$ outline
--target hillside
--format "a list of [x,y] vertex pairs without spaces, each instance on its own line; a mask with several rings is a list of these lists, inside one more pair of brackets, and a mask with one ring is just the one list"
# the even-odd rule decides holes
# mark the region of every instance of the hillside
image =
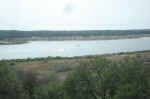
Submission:
[[150,34],[150,30],[148,29],[146,30],[95,30],[79,31],[24,31],[8,30],[0,30],[0,40],[9,40],[19,38],[31,38],[35,37],[42,38],[47,38],[62,37],[83,37],[98,36],[120,36],[135,35]]

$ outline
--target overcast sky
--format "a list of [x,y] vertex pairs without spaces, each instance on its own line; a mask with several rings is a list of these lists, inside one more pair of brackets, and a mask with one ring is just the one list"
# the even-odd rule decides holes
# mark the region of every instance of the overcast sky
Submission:
[[0,0],[0,30],[4,29],[23,30],[83,30],[90,29],[88,30],[111,29],[135,29],[150,28],[150,0]]

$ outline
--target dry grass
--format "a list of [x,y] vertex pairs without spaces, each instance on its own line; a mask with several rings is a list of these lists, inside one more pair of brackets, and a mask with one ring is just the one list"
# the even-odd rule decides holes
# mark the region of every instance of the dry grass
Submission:
[[[54,79],[58,81],[62,81],[65,80],[65,79],[70,71],[74,68],[78,66],[80,61],[87,61],[92,58],[92,57],[88,58],[84,57],[86,58],[82,58],[76,59],[75,58],[69,59],[51,59],[35,60],[25,61],[21,62],[17,62],[15,65],[16,70],[21,71],[31,71],[37,73],[41,79],[45,77],[49,77],[50,79]],[[150,52],[141,52],[139,53],[140,52],[136,53],[125,54],[117,55],[112,55],[104,56],[108,59],[113,61],[117,61],[121,60],[125,57],[127,56],[130,57],[137,57],[137,55],[150,56]],[[72,69],[64,70],[63,70],[65,65],[66,66],[70,68]],[[61,67],[59,68],[60,70],[62,66],[63,67],[61,71],[57,70],[58,67]],[[94,55],[93,57],[94,58]]]
[[57,80],[64,80],[66,77],[68,73],[68,71],[72,70],[71,69],[67,70],[61,70],[59,71],[61,72],[57,71],[57,67],[60,67],[67,66],[71,68],[76,68],[74,67],[78,66],[80,59],[51,59],[44,61],[45,60],[35,61],[31,61],[17,62],[15,65],[15,69],[18,71],[30,71],[35,72],[39,74],[39,77],[45,77],[43,76],[51,77],[51,75],[55,75],[57,78]]

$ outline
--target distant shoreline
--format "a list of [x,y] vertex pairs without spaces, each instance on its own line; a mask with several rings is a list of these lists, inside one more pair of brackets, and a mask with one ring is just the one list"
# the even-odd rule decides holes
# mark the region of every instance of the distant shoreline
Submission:
[[69,41],[75,40],[73,41],[79,40],[83,41],[90,40],[111,40],[124,39],[128,39],[139,38],[146,37],[150,37],[150,34],[136,34],[134,35],[129,35],[113,36],[84,36],[86,37],[80,36],[71,36],[63,37],[65,36],[59,37],[40,37],[24,38],[19,38],[8,40],[0,40],[0,45],[9,45],[18,44],[22,44],[26,43],[30,41],[42,41],[40,40],[47,41],[66,41],[71,40]]
[[14,41],[4,40],[0,40],[0,45],[8,45],[19,44],[23,44],[28,42],[26,41]]

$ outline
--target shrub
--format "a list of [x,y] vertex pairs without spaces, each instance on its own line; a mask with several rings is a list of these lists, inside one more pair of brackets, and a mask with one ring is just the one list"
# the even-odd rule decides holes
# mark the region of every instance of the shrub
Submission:
[[96,57],[98,58],[80,64],[80,65],[74,72],[70,74],[65,82],[65,88],[67,95],[70,99],[149,99],[150,97],[150,72],[148,72],[147,68],[143,63],[143,61],[135,58],[130,58],[128,57],[123,60],[119,62],[113,62],[109,61],[104,58],[102,58]]
[[23,87],[21,82],[18,78],[16,74],[9,65],[5,62],[2,62],[1,60],[0,65],[0,99],[26,99],[27,97],[24,92]]

